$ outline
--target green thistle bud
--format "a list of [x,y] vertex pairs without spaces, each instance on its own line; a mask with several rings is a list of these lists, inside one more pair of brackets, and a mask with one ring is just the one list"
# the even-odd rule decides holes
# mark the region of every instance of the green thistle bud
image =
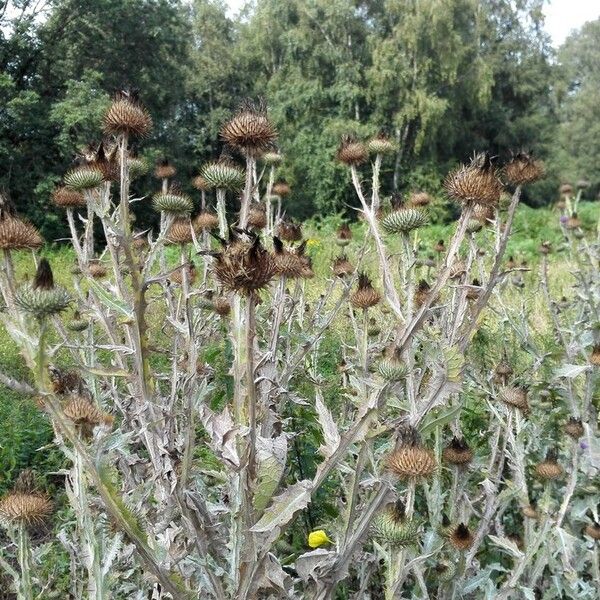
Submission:
[[377,367],[379,373],[383,378],[385,380],[389,382],[397,382],[402,380],[408,375],[408,367],[398,354],[396,349],[394,350],[391,356],[386,356],[381,359],[378,364]]
[[416,543],[418,538],[420,523],[415,520],[407,520],[404,513],[404,507],[400,501],[394,505],[375,517],[371,526],[371,534],[377,541],[385,543],[392,547],[405,547]]
[[156,211],[180,215],[183,215],[191,213],[193,206],[192,200],[186,195],[170,191],[168,192],[155,194],[153,198],[153,206]]
[[391,213],[384,218],[382,222],[382,227],[388,234],[407,233],[424,225],[428,222],[428,216],[426,212],[422,210],[413,208],[402,208]]
[[206,164],[201,170],[201,176],[213,187],[220,189],[224,189],[232,191],[236,191],[242,188],[245,182],[245,174],[243,170],[229,160],[221,160]]
[[101,185],[104,179],[102,171],[98,167],[92,166],[83,166],[70,170],[64,177],[64,182],[66,187],[80,192],[87,190],[94,189]]

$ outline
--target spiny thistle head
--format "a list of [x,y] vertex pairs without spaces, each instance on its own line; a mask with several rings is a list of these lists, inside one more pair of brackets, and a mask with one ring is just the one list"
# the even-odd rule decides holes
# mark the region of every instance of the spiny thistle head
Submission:
[[183,284],[184,269],[187,276],[187,280],[188,284],[192,284],[196,281],[197,272],[195,263],[191,262],[190,264],[185,267],[180,268],[176,270],[171,274],[169,278],[170,282],[179,285]]
[[277,196],[284,197],[288,196],[291,192],[291,187],[286,181],[280,180],[273,185],[272,190],[272,194]]
[[373,154],[388,155],[393,154],[396,148],[395,144],[390,140],[384,132],[380,132],[377,136],[371,139],[367,144],[368,153]]
[[42,259],[39,263],[33,283],[31,285],[27,284],[18,289],[15,295],[15,303],[24,311],[32,314],[39,319],[59,313],[63,311],[69,306],[71,299],[67,291],[60,287],[55,287],[52,272],[50,265],[46,259]]
[[104,175],[102,171],[98,166],[92,165],[81,165],[72,169],[65,174],[64,179],[65,187],[69,189],[81,192],[94,189],[100,186],[104,180]]
[[13,250],[36,249],[42,246],[43,240],[37,229],[29,223],[16,217],[2,213],[0,216],[0,249],[7,250]]
[[360,273],[358,280],[358,288],[350,295],[350,301],[353,307],[357,309],[361,309],[365,310],[374,306],[380,302],[381,296],[373,287],[370,278],[364,273]]
[[281,154],[275,151],[265,152],[262,156],[262,160],[265,165],[269,166],[273,166],[278,165],[282,162],[283,158]]
[[381,222],[382,227],[386,232],[390,234],[407,233],[424,225],[428,222],[428,215],[424,210],[416,208],[400,208],[387,215]]
[[249,295],[265,287],[275,275],[277,271],[276,263],[273,257],[267,250],[263,248],[258,237],[248,232],[241,232],[240,236],[236,235],[228,242],[222,242],[224,246],[221,252],[215,255],[214,273],[221,284],[225,289],[244,295]]
[[104,278],[107,274],[107,269],[105,265],[101,263],[99,259],[93,259],[88,262],[87,268],[90,275],[95,279],[100,279]]
[[284,241],[291,242],[302,241],[302,228],[301,224],[293,221],[287,220],[282,220],[278,225],[277,230],[277,234],[280,239]]
[[578,190],[583,190],[587,189],[591,187],[591,183],[589,180],[585,179],[580,179],[576,182],[576,186]]
[[457,526],[450,529],[448,533],[448,540],[453,547],[457,550],[462,551],[468,550],[473,545],[474,538],[467,525],[461,522]]
[[196,216],[194,220],[194,227],[198,230],[206,231],[214,229],[218,227],[219,222],[218,218],[214,213],[207,211],[203,211]]
[[488,154],[479,154],[472,159],[469,165],[464,165],[449,174],[446,178],[444,184],[449,196],[459,202],[466,204],[477,204],[494,206],[498,205],[503,188],[497,172]]
[[149,165],[145,159],[134,156],[128,156],[127,161],[130,179],[135,179],[144,175],[149,171]]
[[435,572],[438,582],[444,583],[452,581],[456,575],[457,571],[456,564],[448,560],[440,560],[435,566]]
[[405,361],[402,360],[401,354],[398,348],[389,348],[384,352],[384,356],[379,361],[377,365],[377,370],[384,380],[391,383],[401,381],[405,379],[409,371],[408,366]]
[[111,415],[103,411],[89,399],[80,395],[73,395],[67,401],[63,409],[65,416],[75,424],[84,437],[91,437],[95,428],[101,426],[109,427],[113,425],[114,419]]
[[84,165],[90,167],[99,169],[102,173],[104,181],[115,181],[119,179],[120,173],[120,167],[118,153],[118,146],[113,143],[102,141],[98,144],[90,144],[82,150],[81,157]]
[[592,349],[592,351],[590,354],[589,360],[592,365],[596,366],[600,366],[600,344],[596,344]]
[[19,476],[12,490],[0,500],[0,521],[4,525],[21,525],[27,527],[39,526],[52,514],[52,504],[47,495],[39,491],[33,472],[25,469]]
[[191,198],[177,189],[172,187],[171,189],[166,192],[159,192],[153,196],[153,206],[156,211],[174,215],[188,215],[192,212],[193,204]]
[[230,314],[231,308],[231,304],[228,298],[224,296],[219,296],[213,299],[213,306],[214,310],[219,316],[224,317]]
[[291,279],[303,277],[305,267],[304,258],[301,252],[300,254],[290,249],[286,249],[283,243],[276,235],[273,239],[274,251],[274,259],[278,275]]
[[467,443],[463,438],[459,438],[455,436],[448,445],[444,449],[441,456],[446,463],[459,466],[463,466],[469,464],[473,458],[473,452]]
[[547,452],[545,460],[537,464],[535,468],[535,473],[536,477],[544,481],[554,480],[562,477],[564,471],[557,461],[557,453],[553,449]]
[[337,231],[336,243],[340,246],[345,246],[351,242],[352,236],[352,232],[347,222],[343,222],[340,226]]
[[121,90],[115,94],[113,101],[104,117],[104,128],[107,133],[118,135],[123,134],[135,136],[144,136],[148,134],[152,128],[152,119],[146,108],[141,104],[137,92],[133,90]]
[[429,205],[432,201],[431,196],[426,192],[421,191],[412,193],[409,197],[409,201],[410,205],[418,207],[424,207]]
[[573,186],[568,183],[564,183],[560,185],[559,190],[559,194],[562,196],[570,196],[573,192]]
[[346,255],[342,254],[334,259],[332,265],[332,270],[335,276],[342,278],[348,275],[353,274],[355,270],[354,267],[348,259]]
[[576,230],[582,227],[582,222],[577,213],[573,213],[567,220],[565,226],[567,230]]
[[266,210],[264,206],[259,204],[255,204],[251,206],[248,214],[248,218],[247,225],[252,228],[257,229],[262,229],[266,226],[267,222]]
[[535,159],[526,152],[521,151],[513,155],[512,159],[506,164],[503,170],[506,181],[515,186],[528,184],[536,181],[543,177],[544,173],[544,166],[542,162]]
[[529,414],[529,406],[527,397],[528,393],[526,388],[514,386],[503,386],[499,393],[499,399],[507,406],[516,408],[525,414]]
[[349,166],[357,166],[363,163],[367,160],[368,154],[367,149],[363,143],[359,141],[354,137],[349,135],[342,136],[342,138],[337,151],[337,159],[341,162]]
[[426,280],[422,279],[418,282],[417,289],[415,295],[415,303],[417,307],[421,307],[427,301],[431,288],[429,284]]
[[192,184],[195,189],[202,191],[206,191],[210,190],[212,186],[210,184],[203,176],[199,175],[192,179]]
[[386,462],[388,470],[403,481],[424,479],[432,475],[435,471],[437,467],[434,453],[430,450],[422,445],[417,431],[414,428],[408,427],[401,432],[401,443],[399,447],[388,455]]
[[161,157],[163,158],[158,159],[155,165],[154,175],[158,179],[165,179],[172,178],[176,173],[176,169],[170,162],[166,157]]
[[52,194],[52,200],[55,206],[62,208],[76,208],[86,206],[86,201],[82,193],[76,190],[68,188],[65,186],[60,186],[55,189]]
[[176,219],[169,228],[166,236],[168,241],[173,244],[185,244],[191,242],[193,239],[192,224],[187,216]]
[[570,417],[564,428],[565,433],[575,440],[576,440],[583,436],[585,432],[582,422],[581,418],[574,417]]
[[67,328],[71,331],[76,332],[80,332],[85,330],[89,327],[90,323],[88,319],[82,318],[81,314],[77,311],[75,311],[73,317],[67,324]]
[[393,505],[389,506],[376,516],[371,525],[371,536],[381,543],[385,543],[394,548],[405,547],[416,543],[418,538],[420,523],[414,519],[408,520],[405,515],[403,502],[398,501]]
[[231,191],[239,191],[243,186],[245,182],[245,171],[238,166],[228,158],[222,158],[217,161],[210,162],[204,165],[201,170],[201,175],[206,182],[211,186],[218,189],[223,189]]
[[277,138],[277,130],[268,118],[266,103],[260,98],[258,102],[247,100],[242,102],[236,114],[227,122],[223,126],[220,133],[222,139],[230,146],[237,149],[246,155],[256,157],[261,155],[266,151],[272,148]]

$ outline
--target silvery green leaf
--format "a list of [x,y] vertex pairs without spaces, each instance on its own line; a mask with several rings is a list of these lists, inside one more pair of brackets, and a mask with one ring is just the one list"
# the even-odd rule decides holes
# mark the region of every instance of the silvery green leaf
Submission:
[[322,574],[329,570],[338,556],[336,552],[320,548],[300,555],[296,560],[295,568],[301,580],[306,581],[312,580],[317,581],[321,578]]
[[258,464],[256,489],[253,500],[254,505],[257,510],[263,510],[267,505],[278,486],[285,469],[287,454],[287,440],[286,435],[282,434],[275,438],[269,438],[257,437],[257,452],[256,456]]
[[442,427],[453,420],[460,412],[462,408],[462,404],[458,404],[448,407],[444,407],[437,410],[430,411],[423,420],[423,424],[420,428],[420,433],[424,438],[438,427]]
[[535,595],[534,590],[528,587],[520,586],[520,590],[523,595],[524,600],[536,600],[536,596]]
[[299,510],[305,509],[310,500],[310,494],[312,490],[312,482],[309,480],[302,480],[286,488],[283,493],[273,499],[272,503],[265,511],[261,518],[250,530],[256,533],[269,532],[288,523]]
[[495,545],[514,557],[517,558],[522,558],[523,554],[518,548],[516,544],[508,538],[495,536],[496,535],[488,535],[488,539]]
[[590,368],[589,365],[584,365],[564,364],[553,373],[556,378],[574,378],[586,371]]
[[330,457],[338,447],[340,442],[340,435],[337,427],[330,412],[324,403],[320,390],[317,390],[315,407],[323,436],[325,442],[319,448],[319,452],[326,458]]

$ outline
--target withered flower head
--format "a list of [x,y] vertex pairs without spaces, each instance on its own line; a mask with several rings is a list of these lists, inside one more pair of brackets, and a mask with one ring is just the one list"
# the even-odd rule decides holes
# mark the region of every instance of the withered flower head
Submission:
[[89,261],[87,266],[89,274],[95,279],[101,279],[107,275],[107,269],[98,259],[94,259]]
[[585,179],[581,179],[576,182],[577,189],[582,190],[587,189],[591,187],[591,183],[589,180]]
[[277,273],[281,276],[292,279],[302,277],[305,267],[303,256],[299,255],[295,252],[285,248],[282,241],[276,236],[273,238],[274,252],[274,260],[276,265]]
[[552,250],[552,246],[551,242],[547,241],[544,241],[540,244],[539,248],[539,252],[544,255],[548,255]]
[[565,227],[569,230],[573,230],[581,228],[582,224],[582,222],[577,213],[574,213],[567,219]]
[[44,494],[38,493],[25,493],[12,491],[5,495],[0,502],[0,521],[6,524],[12,524],[23,525],[28,527],[41,525],[52,513],[52,504],[48,497]]
[[439,254],[443,253],[446,251],[445,242],[442,238],[441,240],[440,238],[434,247],[434,251]]
[[443,461],[454,465],[463,466],[469,464],[473,458],[473,452],[465,440],[461,438],[453,437],[449,445],[444,448],[442,455]]
[[34,290],[52,290],[54,287],[54,281],[51,267],[47,259],[42,258],[38,265],[32,286]]
[[157,179],[165,179],[172,178],[176,173],[176,169],[169,161],[165,156],[156,162],[154,174]]
[[344,246],[348,244],[352,238],[352,232],[347,222],[343,222],[340,226],[337,231],[336,243],[341,246]]
[[505,386],[500,390],[499,397],[502,402],[508,406],[516,408],[525,414],[529,414],[529,406],[527,398],[527,389],[521,387],[511,386]]
[[373,287],[370,278],[364,273],[360,273],[358,280],[358,288],[350,295],[350,302],[354,308],[365,310],[376,305],[380,302],[381,296]]
[[504,174],[507,181],[511,184],[516,186],[531,183],[540,179],[544,174],[544,167],[542,162],[533,158],[525,152],[517,152],[504,168]]
[[275,183],[272,188],[272,194],[277,195],[275,196],[285,197],[291,193],[291,188],[289,184],[285,181],[282,180]]
[[535,475],[540,479],[546,481],[557,479],[563,475],[563,469],[557,462],[557,456],[556,451],[552,450],[547,452],[546,459],[535,466]]
[[427,281],[422,278],[418,283],[417,289],[415,295],[415,302],[416,306],[420,308],[425,303],[428,298],[431,288]]
[[0,249],[10,250],[36,249],[42,246],[43,240],[37,229],[28,222],[12,216],[2,213],[0,216]]
[[585,431],[581,419],[576,417],[570,417],[564,428],[565,433],[575,440],[579,439],[583,435]]
[[409,202],[412,206],[416,206],[421,207],[428,206],[432,201],[431,196],[426,192],[416,192],[411,194],[409,198]]
[[231,304],[228,298],[224,296],[219,296],[213,299],[213,306],[214,310],[219,316],[224,317],[230,313],[231,309]]
[[211,230],[217,228],[219,223],[218,217],[214,213],[206,211],[203,211],[196,216],[194,220],[194,227],[199,230]]
[[363,143],[357,140],[353,136],[345,135],[342,138],[337,151],[337,159],[345,164],[349,166],[357,166],[363,163],[367,160],[368,154],[367,150]]
[[494,206],[498,205],[502,191],[502,184],[498,177],[497,171],[488,154],[479,154],[472,159],[469,165],[464,165],[449,174],[446,178],[444,184],[449,196],[462,203],[469,204],[477,204]]
[[91,144],[83,150],[83,159],[88,167],[96,168],[101,172],[105,181],[115,181],[119,179],[120,173],[120,166],[118,158],[118,148],[116,144],[112,144],[108,142],[102,141],[98,144]]
[[232,147],[239,150],[246,155],[256,157],[261,155],[266,151],[272,148],[277,137],[277,131],[267,116],[267,106],[261,98],[258,102],[247,100],[243,101],[234,117],[224,124],[221,130],[221,138]]
[[183,283],[184,268],[187,274],[187,278],[188,284],[192,284],[195,282],[197,273],[195,264],[192,262],[185,267],[179,268],[172,273],[169,278],[170,282],[174,283],[178,285],[182,285]]
[[342,254],[334,259],[332,266],[332,270],[335,276],[342,278],[346,276],[354,273],[354,266],[350,262],[345,254]]
[[167,236],[168,242],[175,244],[185,244],[190,242],[193,240],[192,225],[189,218],[177,218],[168,229]]
[[593,348],[589,359],[591,364],[595,366],[600,366],[600,344],[596,344]]
[[464,523],[460,523],[454,528],[450,530],[448,539],[451,545],[456,549],[462,551],[468,550],[473,545],[474,538],[468,527]]
[[82,193],[73,189],[70,189],[64,186],[60,186],[53,191],[52,199],[55,206],[63,208],[73,208],[82,207],[86,205],[85,199]]
[[567,183],[562,183],[559,188],[559,192],[561,196],[568,196],[572,194],[573,192],[573,188],[571,184]]
[[248,218],[247,225],[255,229],[262,229],[266,226],[267,222],[266,212],[264,206],[255,204],[251,206],[248,214]]
[[223,250],[215,255],[214,273],[221,284],[225,289],[244,295],[249,295],[265,287],[275,275],[277,271],[276,263],[272,255],[262,247],[259,237],[247,231],[225,243]]
[[417,431],[412,428],[408,428],[403,434],[401,443],[399,447],[388,455],[386,462],[388,470],[398,477],[401,480],[417,480],[426,478],[433,474],[437,467],[435,457],[433,452],[422,445]]
[[278,224],[277,233],[279,238],[284,241],[290,242],[301,241],[302,239],[302,228],[301,224],[293,221],[283,220]]
[[146,108],[141,104],[137,92],[132,90],[121,90],[115,94],[113,101],[104,118],[104,128],[107,133],[118,135],[121,134],[144,136],[148,134],[152,127],[152,119]]
[[272,152],[267,152],[263,154],[262,159],[263,163],[269,166],[274,166],[279,164],[283,161],[283,156],[279,152],[275,151],[270,151]]
[[205,178],[200,175],[198,175],[192,179],[192,184],[195,189],[202,191],[206,191],[211,189],[211,185],[209,183]]
[[114,420],[112,416],[102,410],[87,398],[79,395],[73,395],[67,401],[63,409],[64,415],[75,424],[84,437],[90,437],[93,433],[94,428],[101,426],[111,426]]

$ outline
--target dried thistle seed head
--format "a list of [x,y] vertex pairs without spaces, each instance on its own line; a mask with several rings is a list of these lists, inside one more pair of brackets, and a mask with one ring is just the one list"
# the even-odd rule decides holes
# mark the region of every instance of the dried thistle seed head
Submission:
[[174,215],[189,215],[191,212],[193,207],[193,203],[190,197],[178,191],[172,189],[166,193],[162,192],[158,193],[153,196],[153,206],[156,211]]
[[277,273],[282,276],[292,279],[302,277],[305,267],[303,256],[297,254],[293,251],[285,248],[282,241],[276,236],[273,238],[274,250],[274,257]]
[[83,159],[88,167],[96,168],[100,170],[103,176],[104,181],[115,181],[119,179],[120,173],[120,167],[118,153],[118,148],[116,144],[105,143],[103,140],[100,144],[92,144],[83,150]]
[[358,280],[358,288],[351,294],[350,299],[351,304],[354,308],[365,310],[374,306],[380,302],[381,296],[373,287],[370,278],[364,273],[360,273]]
[[37,480],[34,471],[31,469],[25,469],[19,473],[12,490],[14,492],[27,493],[36,492],[38,488]]
[[291,192],[291,188],[286,181],[281,180],[275,183],[272,188],[272,194],[277,196],[284,197],[288,196]]
[[214,213],[207,211],[203,211],[196,216],[194,220],[194,228],[197,230],[207,231],[215,229],[218,227],[219,223],[218,217]]
[[332,266],[332,270],[335,276],[342,278],[348,275],[353,274],[355,270],[353,265],[350,262],[345,254],[342,254],[334,259]]
[[275,151],[265,152],[261,158],[264,164],[268,166],[273,166],[278,165],[283,161],[283,156],[279,153]]
[[[195,283],[197,275],[196,265],[192,262],[185,267],[187,274],[187,279],[189,286]],[[183,285],[183,278],[184,272],[183,268],[179,268],[172,273],[169,278],[170,282],[179,285]]]
[[357,166],[363,163],[367,160],[368,154],[367,149],[363,143],[357,140],[353,136],[345,135],[342,138],[337,151],[337,159],[345,164],[349,166]]
[[47,495],[37,492],[27,492],[11,491],[0,500],[0,521],[6,525],[22,525],[27,527],[40,526],[52,513],[52,504]]
[[59,395],[63,395],[83,389],[84,385],[83,379],[78,372],[73,370],[69,371],[64,371],[50,365],[49,370],[49,374],[51,379],[54,392]]
[[280,239],[287,242],[294,242],[302,240],[302,228],[301,224],[291,221],[282,220],[278,225],[277,230],[277,234]]
[[192,179],[192,186],[196,189],[202,191],[206,191],[210,190],[212,186],[209,183],[203,176],[199,175]]
[[527,390],[524,388],[513,386],[504,386],[499,393],[499,399],[507,406],[516,408],[525,414],[529,414],[529,406],[527,398]]
[[415,192],[410,195],[409,199],[409,203],[413,206],[420,207],[424,207],[429,205],[432,201],[431,196],[426,192]]
[[556,451],[548,451],[545,460],[537,464],[535,468],[535,475],[540,479],[545,481],[554,480],[562,477],[564,470],[557,462]]
[[424,305],[428,298],[431,288],[427,281],[421,279],[418,284],[417,289],[415,295],[415,303],[418,308]]
[[377,136],[368,141],[367,148],[369,153],[374,154],[389,155],[395,153],[395,144],[381,131]]
[[82,165],[72,169],[65,174],[64,179],[65,187],[69,189],[81,192],[94,189],[100,186],[104,180],[104,175],[102,171],[99,167],[92,165]]
[[482,226],[486,226],[495,220],[495,210],[493,206],[476,204],[473,209],[473,219],[479,221]]
[[172,178],[176,173],[176,169],[169,161],[166,157],[164,157],[157,160],[155,167],[154,174],[157,179],[165,179]]
[[245,237],[237,237],[227,242],[222,251],[215,256],[214,272],[221,285],[227,290],[246,295],[253,293],[267,286],[277,271],[276,263],[272,255],[261,246],[260,239],[256,236],[243,235]]
[[443,461],[450,464],[460,466],[464,466],[470,463],[473,458],[473,452],[468,445],[465,440],[461,438],[453,437],[449,445],[445,447],[442,453]]
[[576,186],[578,190],[582,190],[587,189],[591,187],[591,183],[589,180],[585,179],[581,179],[576,182]]
[[401,208],[392,212],[382,219],[381,223],[383,230],[390,234],[407,233],[424,225],[428,222],[428,214],[423,210],[416,208]]
[[596,344],[593,348],[589,359],[590,363],[595,366],[600,366],[600,344]]
[[133,234],[132,242],[132,246],[138,250],[143,250],[149,246],[147,235],[147,231],[138,231]]
[[445,240],[441,239],[440,238],[434,247],[434,251],[439,254],[445,253],[446,249],[445,244]]
[[95,279],[101,279],[107,275],[107,269],[98,259],[94,259],[89,261],[87,266],[89,274]]
[[474,278],[471,284],[467,290],[466,297],[468,300],[475,301],[480,297],[482,290],[480,281],[476,278]]
[[582,224],[582,222],[577,213],[573,213],[567,220],[565,225],[566,229],[571,230],[575,230],[581,228]]
[[73,395],[67,401],[63,409],[64,415],[74,423],[85,437],[91,437],[95,428],[101,426],[111,427],[114,421],[113,416],[103,411],[87,398],[79,395]]
[[137,136],[144,136],[148,134],[152,128],[153,123],[150,115],[146,108],[141,104],[137,92],[129,90],[121,90],[115,96],[112,103],[104,117],[104,130],[108,133],[117,135],[122,134]]
[[584,532],[586,535],[595,540],[600,540],[600,524],[596,522],[592,522],[594,523],[586,525]]
[[457,550],[462,551],[468,550],[473,545],[474,538],[467,525],[460,523],[449,531],[448,540],[453,547]]
[[534,182],[543,177],[544,173],[544,167],[542,162],[535,159],[525,152],[517,152],[510,161],[504,168],[504,175],[507,182],[513,185],[523,185]]
[[185,244],[191,242],[193,239],[192,224],[188,218],[177,218],[168,229],[167,236],[167,241],[173,244]]
[[246,155],[256,157],[261,155],[266,151],[272,149],[277,137],[277,130],[268,118],[266,105],[262,99],[257,102],[247,100],[243,101],[234,117],[224,124],[220,133],[222,139],[230,146],[240,151]]
[[401,480],[415,480],[427,478],[435,472],[437,465],[434,453],[422,445],[417,430],[409,426],[403,426],[399,432],[399,437],[401,442],[400,446],[389,454],[386,460],[388,470],[395,475]]
[[53,191],[52,200],[55,206],[62,208],[76,208],[86,206],[86,202],[82,193],[73,189],[68,188],[64,186],[60,186]]
[[345,246],[349,244],[352,238],[352,232],[347,222],[343,222],[340,226],[337,231],[336,238],[336,243],[340,246]]
[[497,206],[503,189],[496,170],[488,154],[479,154],[472,159],[469,165],[464,165],[452,172],[446,177],[444,185],[450,197],[459,202],[467,204],[476,204]]
[[0,217],[0,249],[12,251],[28,249],[36,249],[42,246],[43,240],[37,229],[29,223],[16,217],[3,214]]
[[500,377],[506,378],[513,374],[513,370],[506,358],[503,358],[497,365],[495,368],[495,374]]
[[223,296],[219,296],[213,299],[213,306],[214,310],[219,316],[224,317],[230,314],[231,308],[231,304],[228,298]]
[[387,508],[376,516],[372,522],[370,532],[372,537],[381,543],[384,543],[393,548],[405,547],[417,543],[419,536],[420,523],[413,519],[409,520],[405,518],[405,515],[400,513],[394,505]]
[[245,180],[245,171],[227,158],[222,159],[205,164],[201,170],[201,177],[212,187],[219,189],[223,189],[231,191],[238,191],[244,186]]
[[266,226],[267,222],[266,212],[264,206],[255,204],[250,209],[248,214],[248,218],[247,225],[255,229],[262,229]]
[[581,419],[576,417],[570,417],[564,428],[565,433],[571,437],[576,440],[583,436],[585,432]]
[[561,196],[570,196],[573,192],[573,188],[571,184],[567,183],[562,183],[559,188],[559,192]]
[[454,262],[451,268],[450,273],[450,279],[458,279],[465,275],[467,271],[467,266],[465,261],[459,259]]
[[528,518],[533,519],[538,519],[539,515],[534,504],[524,506],[521,510],[523,515]]
[[384,380],[391,382],[397,382],[405,379],[409,371],[408,366],[402,359],[401,354],[398,348],[386,349],[383,358],[377,363],[377,370]]

